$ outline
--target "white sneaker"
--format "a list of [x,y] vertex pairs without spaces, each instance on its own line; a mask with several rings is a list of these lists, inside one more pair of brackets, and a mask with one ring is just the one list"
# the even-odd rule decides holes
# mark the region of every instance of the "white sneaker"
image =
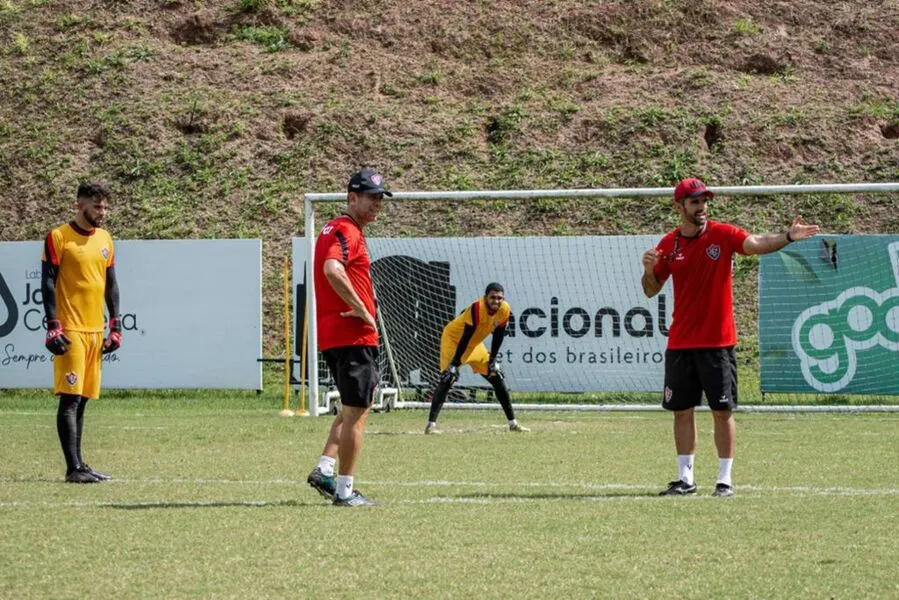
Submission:
[[517,423],[514,423],[509,425],[509,430],[512,432],[520,432],[522,433],[531,431],[530,428],[525,427]]
[[427,423],[424,433],[426,435],[434,434],[437,435],[442,434],[442,431],[438,430],[436,424],[433,424],[429,423],[428,425]]

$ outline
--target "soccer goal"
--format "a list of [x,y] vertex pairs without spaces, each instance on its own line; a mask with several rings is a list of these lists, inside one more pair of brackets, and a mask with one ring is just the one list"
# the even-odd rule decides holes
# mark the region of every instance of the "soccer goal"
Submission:
[[[517,408],[536,410],[657,410],[663,377],[664,352],[674,304],[670,281],[658,296],[646,300],[640,285],[641,255],[677,224],[670,203],[672,188],[431,192],[398,192],[385,201],[380,218],[365,230],[371,256],[381,338],[382,385],[376,408],[427,407],[439,372],[440,335],[445,324],[482,295],[488,282],[502,283],[513,313],[499,358]],[[747,410],[891,410],[899,408],[899,306],[899,270],[886,282],[868,258],[875,244],[884,244],[885,272],[890,275],[890,240],[899,244],[899,236],[821,236],[756,261],[741,258],[735,272],[737,322],[741,339],[749,342],[738,348],[741,366],[741,406]],[[731,196],[768,197],[781,203],[776,227],[784,228],[801,207],[791,208],[790,199],[826,194],[885,194],[899,192],[899,183],[717,187],[712,217],[748,227],[758,218],[741,223],[740,203],[726,200]],[[346,193],[305,194],[305,293],[309,316],[316,314],[311,266],[317,229],[344,207]],[[622,202],[644,202],[650,217],[643,223],[604,223],[602,235],[570,235],[563,223],[607,219],[609,211]],[[495,408],[487,382],[464,367],[447,408]],[[329,410],[338,395],[327,382],[328,372],[320,359],[308,361],[309,406],[313,415]],[[855,363],[854,386],[818,388],[804,373],[843,369],[851,359]],[[858,297],[829,309],[844,290],[862,286],[875,296],[866,304]],[[308,356],[318,358],[315,319],[310,316],[307,332]],[[864,335],[853,333],[864,309],[878,325],[866,326]],[[851,317],[817,317],[808,325],[795,325],[800,315],[823,313]],[[518,220],[496,225],[494,216],[513,212]],[[552,230],[540,226],[540,221],[557,222]],[[826,264],[826,248],[836,248]],[[518,211],[507,210],[516,203],[525,203]]]

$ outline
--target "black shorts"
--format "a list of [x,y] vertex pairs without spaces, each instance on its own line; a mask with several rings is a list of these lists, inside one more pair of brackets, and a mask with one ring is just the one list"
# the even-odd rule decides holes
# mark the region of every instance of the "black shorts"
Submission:
[[372,404],[379,383],[378,354],[378,346],[346,346],[327,349],[322,352],[340,394],[341,403],[346,406],[362,408],[369,408]]
[[733,347],[675,350],[667,350],[665,357],[665,385],[663,399],[663,408],[674,411],[686,410],[700,405],[704,391],[711,410],[734,410],[737,406],[737,371],[735,351]]

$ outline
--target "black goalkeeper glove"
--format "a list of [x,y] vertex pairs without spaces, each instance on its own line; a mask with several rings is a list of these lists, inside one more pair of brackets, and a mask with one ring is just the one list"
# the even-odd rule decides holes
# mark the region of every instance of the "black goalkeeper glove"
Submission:
[[64,334],[61,322],[56,319],[47,320],[47,331],[45,339],[45,346],[53,355],[64,355],[72,341]]
[[439,383],[446,385],[452,385],[458,380],[459,376],[459,371],[458,366],[454,365],[450,365],[446,370],[441,373]]
[[121,319],[118,317],[109,318],[109,333],[103,343],[102,354],[112,353],[121,347],[121,333],[122,329],[121,324]]

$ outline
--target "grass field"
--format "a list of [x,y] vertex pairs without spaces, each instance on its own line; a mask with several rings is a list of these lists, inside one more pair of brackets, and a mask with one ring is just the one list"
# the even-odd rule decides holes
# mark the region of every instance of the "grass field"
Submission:
[[356,486],[379,502],[377,507],[356,510],[333,508],[304,483],[316,461],[331,418],[278,419],[279,402],[272,397],[206,392],[196,394],[122,393],[91,404],[87,412],[84,446],[89,463],[116,476],[110,483],[78,486],[62,483],[62,459],[55,432],[55,402],[49,395],[9,394],[0,399],[0,598],[591,598],[595,597],[756,598],[896,598],[899,594],[896,566],[899,562],[899,460],[896,414],[738,414],[738,454],[734,469],[737,496],[728,500],[710,497],[717,471],[709,414],[698,414],[700,437],[697,461],[698,495],[687,498],[660,498],[655,495],[675,473],[670,416],[659,413],[521,413],[520,420],[534,430],[525,436],[506,432],[500,412],[444,411],[445,436],[423,436],[424,411],[399,411],[371,416]]

